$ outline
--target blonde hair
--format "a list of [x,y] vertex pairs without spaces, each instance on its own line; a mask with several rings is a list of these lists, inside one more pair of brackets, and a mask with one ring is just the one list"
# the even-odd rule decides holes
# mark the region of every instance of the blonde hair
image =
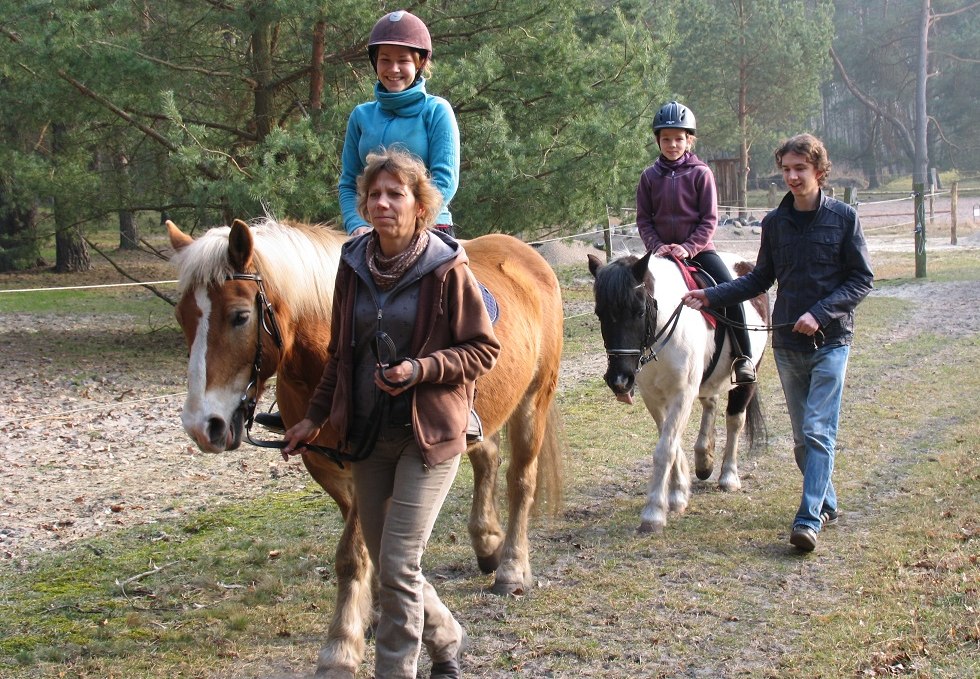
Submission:
[[442,194],[431,180],[425,166],[419,158],[403,148],[397,146],[368,154],[366,165],[357,180],[358,199],[357,204],[358,214],[370,223],[367,209],[368,191],[382,172],[387,172],[410,189],[421,209],[416,222],[416,232],[434,226],[444,200]]

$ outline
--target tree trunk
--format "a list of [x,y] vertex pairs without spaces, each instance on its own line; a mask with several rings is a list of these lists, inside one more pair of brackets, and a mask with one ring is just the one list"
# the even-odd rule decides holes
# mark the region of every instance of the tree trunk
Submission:
[[927,125],[928,125],[927,110],[928,52],[928,38],[930,19],[930,0],[921,0],[918,42],[918,56],[916,68],[916,79],[914,113],[914,154],[913,183],[920,183],[926,186],[929,182],[928,168]]
[[40,253],[36,229],[37,215],[37,207],[24,208],[13,203],[9,197],[9,192],[0,181],[0,273],[7,273],[45,265]]
[[119,244],[119,248],[123,250],[135,250],[139,248],[139,235],[134,212],[127,210],[121,210],[118,212],[119,222],[119,231],[120,237]]
[[[73,222],[74,211],[65,196],[59,194],[54,197],[54,217],[56,233],[55,243],[56,247],[56,258],[55,271],[59,273],[87,272],[91,266],[90,256],[77,224]],[[65,146],[67,132],[63,124],[55,123],[52,127],[52,163],[56,169]]]
[[310,71],[310,97],[309,106],[313,129],[319,130],[322,114],[322,102],[324,87],[324,78],[323,69],[325,49],[325,38],[326,26],[325,21],[321,19],[315,25],[313,35],[313,41]]
[[750,171],[749,160],[748,122],[747,103],[747,85],[744,77],[739,80],[739,111],[738,115],[739,133],[739,178],[736,191],[736,201],[739,208],[739,216],[745,219],[749,217],[747,210],[747,194],[748,176]]
[[272,65],[270,32],[271,28],[267,20],[256,18],[257,23],[254,28],[251,38],[252,61],[254,76],[257,83],[254,94],[253,112],[255,121],[257,137],[260,143],[270,134],[274,125],[274,95],[271,89],[272,79]]

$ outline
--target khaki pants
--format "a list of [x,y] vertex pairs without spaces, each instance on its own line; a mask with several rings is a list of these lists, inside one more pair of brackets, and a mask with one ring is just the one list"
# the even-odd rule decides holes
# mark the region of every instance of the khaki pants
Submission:
[[375,676],[379,679],[415,679],[421,646],[423,643],[434,663],[454,658],[461,642],[462,629],[421,572],[421,557],[436,520],[458,470],[460,455],[433,468],[426,468],[410,427],[383,428],[374,450],[367,459],[352,465],[356,497],[365,543],[380,580],[380,617],[376,638]]

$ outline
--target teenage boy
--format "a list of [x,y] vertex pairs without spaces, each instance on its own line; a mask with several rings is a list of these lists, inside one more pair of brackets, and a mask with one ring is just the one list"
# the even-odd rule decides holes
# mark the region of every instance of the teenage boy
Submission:
[[806,553],[815,549],[820,528],[836,524],[840,512],[832,477],[842,394],[853,331],[855,308],[872,289],[873,275],[863,233],[855,209],[822,193],[831,165],[824,144],[812,135],[804,134],[787,139],[775,152],[775,159],[789,191],[778,207],[763,218],[760,250],[754,270],[728,283],[685,294],[684,303],[692,308],[729,306],[765,292],[778,281],[773,317],[773,352],[793,428],[795,462],[803,474],[802,499],[792,527],[790,543]]

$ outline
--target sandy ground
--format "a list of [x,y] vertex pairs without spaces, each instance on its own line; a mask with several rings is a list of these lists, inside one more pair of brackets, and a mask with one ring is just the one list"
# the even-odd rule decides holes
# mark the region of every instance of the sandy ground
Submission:
[[[0,396],[0,561],[15,568],[26,567],[25,557],[126,527],[153,524],[204,508],[274,490],[305,488],[309,478],[298,462],[285,463],[273,452],[247,445],[236,451],[220,455],[201,454],[184,434],[178,420],[184,396],[185,346],[173,331],[155,332],[125,316],[62,315],[4,314],[0,330],[0,351],[4,365]],[[953,318],[947,314],[937,331],[958,335],[980,331],[977,284],[918,282],[879,292],[912,300],[922,308],[921,322],[931,324],[949,308],[960,309]],[[572,245],[557,242],[541,245],[542,254],[554,264],[582,263],[583,277],[588,277],[584,255],[594,251],[599,236]],[[604,356],[598,353],[563,364],[563,385],[603,374]],[[729,227],[719,232],[719,247],[754,258],[759,238],[749,227],[736,234]],[[911,250],[911,231],[907,236],[879,236],[869,233],[872,251]],[[78,363],[71,346],[82,341],[95,345],[105,360]],[[961,238],[958,249],[980,249],[980,233]],[[591,304],[567,304],[566,316],[591,313]],[[952,247],[935,240],[929,244],[931,253]],[[617,240],[620,255],[634,239]],[[160,356],[173,357],[160,364]]]

